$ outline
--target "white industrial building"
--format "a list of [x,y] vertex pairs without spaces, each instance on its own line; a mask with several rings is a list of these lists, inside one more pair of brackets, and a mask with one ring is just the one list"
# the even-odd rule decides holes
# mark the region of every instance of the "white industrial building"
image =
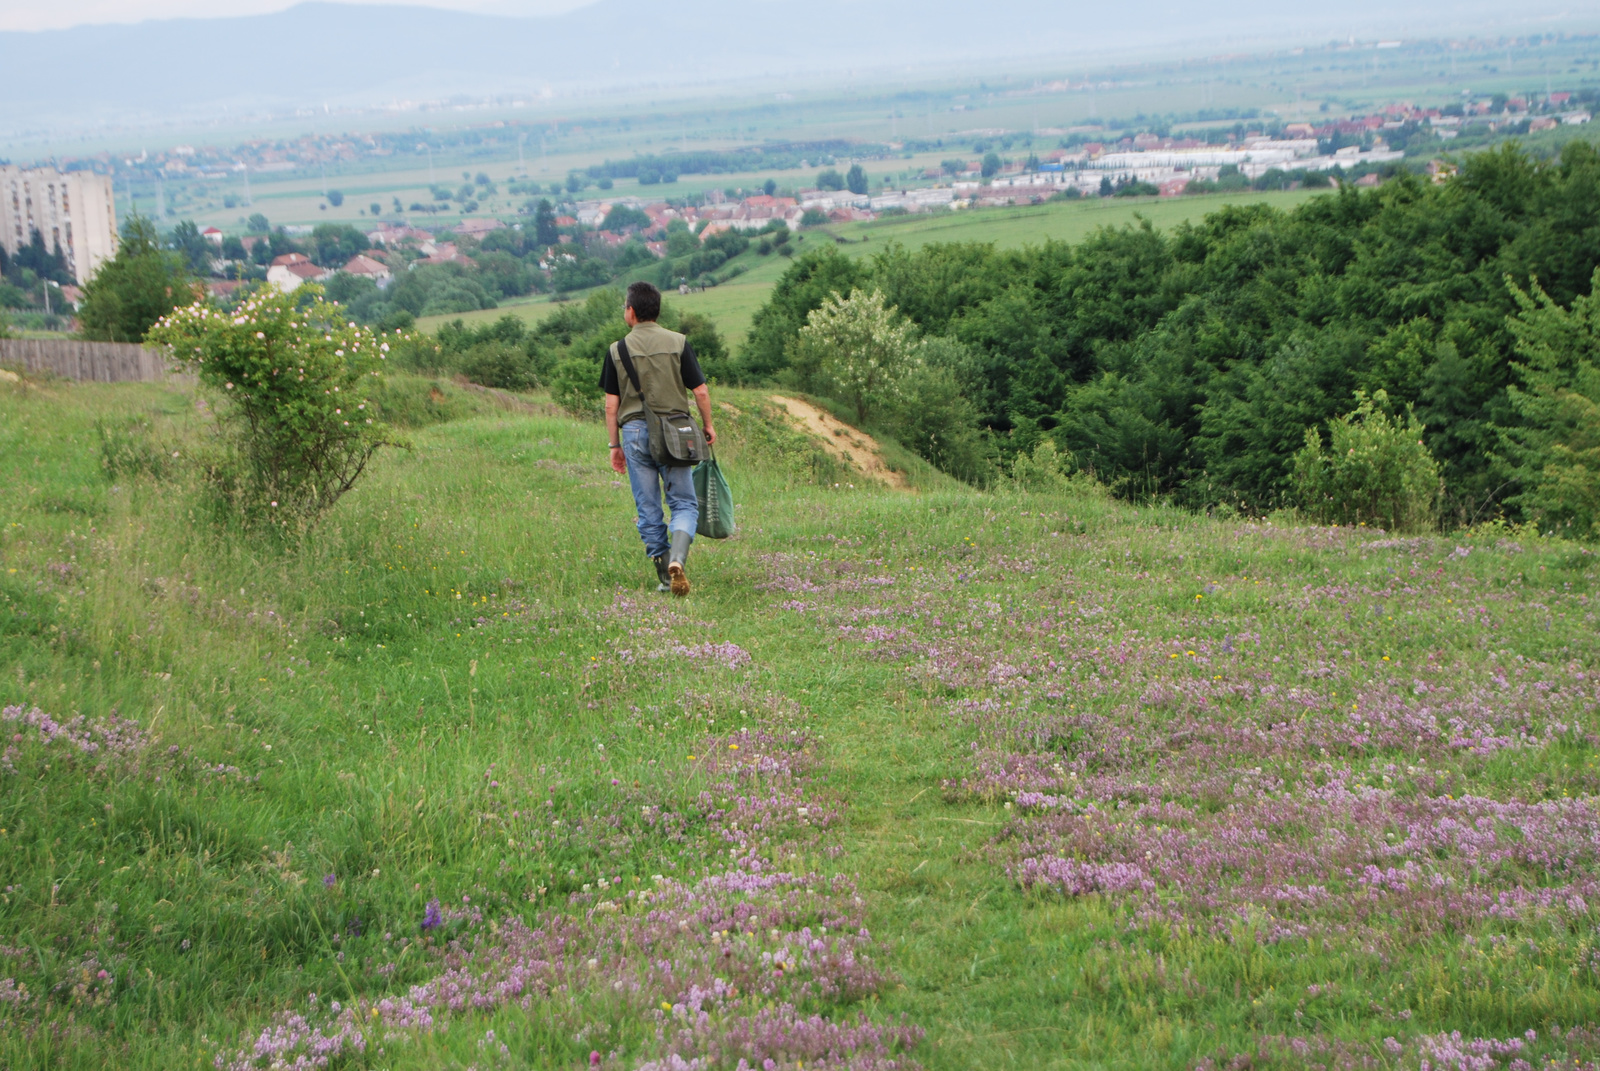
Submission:
[[1259,139],[1240,147],[1114,152],[1075,161],[1073,169],[1045,171],[996,178],[984,191],[992,196],[1003,189],[1039,187],[1046,196],[1051,189],[1075,186],[1087,195],[1097,191],[1102,180],[1146,182],[1161,186],[1176,180],[1216,180],[1222,167],[1233,164],[1245,178],[1256,179],[1271,169],[1319,171],[1402,160],[1405,154],[1380,145],[1365,151],[1354,145],[1327,155],[1317,155],[1318,143],[1313,139],[1278,140]]
[[25,168],[0,165],[0,246],[11,256],[30,243],[36,230],[49,250],[61,249],[78,284],[88,282],[103,261],[114,257],[117,245],[117,230],[111,177],[86,171],[60,172],[53,168]]

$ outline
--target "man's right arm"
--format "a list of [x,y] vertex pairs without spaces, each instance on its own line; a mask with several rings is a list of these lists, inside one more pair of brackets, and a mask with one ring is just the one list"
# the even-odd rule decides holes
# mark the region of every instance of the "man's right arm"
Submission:
[[604,397],[605,411],[605,420],[608,434],[609,454],[611,466],[618,474],[626,472],[626,459],[621,447],[618,414],[620,399],[618,395],[607,393]]

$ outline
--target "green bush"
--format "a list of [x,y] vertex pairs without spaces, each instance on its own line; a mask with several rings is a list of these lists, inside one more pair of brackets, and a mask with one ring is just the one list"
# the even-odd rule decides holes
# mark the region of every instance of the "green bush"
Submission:
[[524,348],[503,341],[487,341],[476,344],[458,356],[458,366],[461,373],[473,382],[485,386],[508,390],[532,390],[540,385],[533,361]]
[[[693,313],[684,313],[671,328],[685,334],[693,349],[703,374],[720,382],[736,379],[738,370],[731,360],[724,342],[713,321],[704,315]],[[668,312],[664,310],[662,320],[664,324],[668,318]]]
[[1030,452],[1020,452],[1013,460],[1010,472],[1011,485],[1016,489],[1034,492],[1058,493],[1070,490],[1089,491],[1101,496],[1106,494],[1106,489],[1087,473],[1077,472],[1072,455],[1059,450],[1053,440],[1046,438],[1039,441]]
[[578,355],[567,358],[556,365],[551,382],[551,391],[553,400],[572,415],[584,418],[598,418],[603,414],[601,390],[599,384],[599,366],[592,360]]
[[374,413],[370,393],[385,364],[392,340],[348,322],[342,307],[325,301],[314,283],[289,296],[268,288],[254,294],[231,313],[222,313],[201,302],[175,310],[151,327],[149,340],[168,346],[176,364],[196,374],[202,386],[217,396],[222,449],[209,467],[210,478],[227,506],[247,522],[263,522],[286,529],[307,525],[328,509],[359,479],[374,454],[384,445],[402,445]]
[[397,342],[391,334],[390,366],[398,370],[428,375],[454,371],[454,355],[447,355],[443,348],[435,338],[423,335],[401,335]]
[[[991,432],[980,426],[977,410],[957,374],[927,352],[937,347],[924,343],[924,363],[905,377],[892,422],[895,439],[944,473],[976,486],[987,486],[995,477],[998,451]],[[928,341],[948,349],[959,345],[941,339]]]
[[1376,526],[1393,531],[1421,531],[1435,526],[1442,483],[1439,467],[1423,440],[1424,428],[1408,405],[1404,420],[1387,412],[1388,396],[1381,389],[1369,398],[1363,391],[1356,391],[1357,409],[1328,421],[1330,445],[1327,449],[1315,426],[1306,429],[1305,445],[1293,458],[1293,483],[1304,511],[1323,523]]

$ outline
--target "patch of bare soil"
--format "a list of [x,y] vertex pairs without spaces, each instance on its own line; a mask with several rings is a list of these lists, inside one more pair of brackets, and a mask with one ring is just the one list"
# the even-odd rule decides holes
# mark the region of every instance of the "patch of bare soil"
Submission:
[[830,414],[802,400],[785,396],[772,395],[770,400],[786,411],[795,424],[819,440],[825,449],[854,468],[868,479],[874,479],[898,490],[910,490],[903,474],[889,469],[882,458],[880,447],[872,436],[838,420]]

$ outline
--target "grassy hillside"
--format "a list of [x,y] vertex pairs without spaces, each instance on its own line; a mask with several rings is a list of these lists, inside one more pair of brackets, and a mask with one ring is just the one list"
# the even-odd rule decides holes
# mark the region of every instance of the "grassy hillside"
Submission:
[[[1287,209],[1322,191],[1292,191],[1171,198],[1095,198],[1020,208],[997,208],[933,215],[913,215],[806,231],[807,243],[843,239],[843,248],[855,256],[869,255],[893,240],[914,250],[932,242],[990,241],[1001,247],[1016,247],[1051,240],[1077,242],[1101,226],[1121,227],[1143,217],[1161,229],[1196,220],[1228,203],[1264,203]],[[778,256],[759,257],[751,251],[731,262],[747,270],[721,286],[672,300],[685,309],[711,315],[731,345],[737,347],[748,330],[751,319],[789,262]],[[532,322],[541,319],[552,309],[548,297],[459,316],[469,323],[491,321],[510,312]],[[457,316],[440,316],[420,319],[418,327],[431,332]]]
[[206,410],[181,386],[0,385],[0,692],[10,735],[0,773],[0,1066],[31,1068],[263,1066],[317,1050],[339,1067],[667,1067],[670,1054],[715,1066],[1115,1068],[1437,1066],[1481,1036],[1492,1064],[1600,1057],[1600,964],[1594,951],[1600,835],[1594,555],[1573,545],[1492,529],[1446,539],[1216,519],[1113,503],[1083,485],[1040,494],[872,491],[762,415],[759,395],[725,395],[723,455],[741,510],[735,539],[695,545],[690,599],[659,598],[595,425],[483,406],[448,391],[407,452],[389,452],[323,525],[293,548],[219,527],[182,466],[200,444]]

